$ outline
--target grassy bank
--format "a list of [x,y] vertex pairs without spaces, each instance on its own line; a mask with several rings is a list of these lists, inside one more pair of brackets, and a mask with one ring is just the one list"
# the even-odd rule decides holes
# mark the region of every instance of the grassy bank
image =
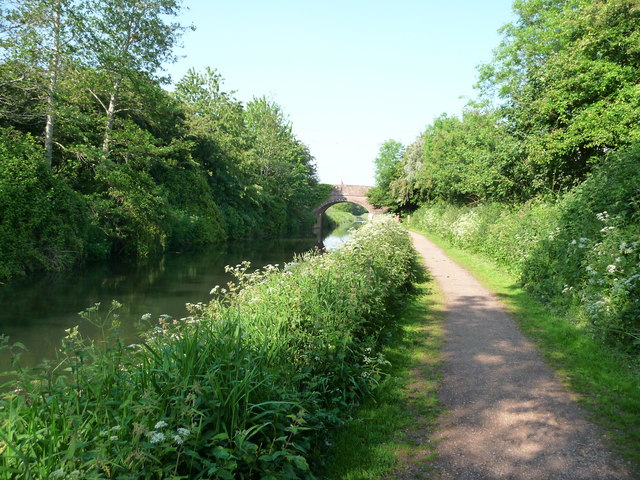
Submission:
[[[383,217],[357,231],[347,246],[323,256],[309,255],[283,268],[271,267],[250,274],[246,263],[232,269],[238,282],[214,290],[214,300],[208,305],[190,305],[192,316],[179,320],[166,318],[144,330],[141,343],[127,346],[115,336],[110,342],[94,343],[80,337],[76,329],[69,329],[57,359],[30,370],[16,368],[17,379],[6,379],[0,404],[0,479],[84,478],[185,478],[309,478],[321,459],[326,441],[350,414],[354,406],[369,398],[381,381],[388,361],[381,348],[396,329],[392,312],[397,311],[418,273],[417,259],[407,235],[394,221]],[[117,304],[106,311],[94,307],[83,314],[106,329],[118,328]]]
[[449,256],[469,271],[489,289],[498,295],[529,338],[533,339],[564,382],[576,393],[579,401],[590,413],[592,419],[603,426],[608,437],[619,451],[638,469],[640,462],[640,376],[630,357],[593,336],[588,328],[575,322],[571,316],[555,312],[524,290],[514,273],[510,273],[502,266],[497,265],[495,261],[452,245],[450,241],[437,234],[422,231],[429,238],[446,251]]
[[441,379],[439,368],[441,361],[440,347],[443,339],[442,320],[442,299],[433,281],[419,284],[399,313],[398,330],[384,350],[385,356],[391,363],[387,376],[374,396],[358,409],[354,417],[338,435],[332,450],[331,464],[322,471],[321,478],[327,480],[377,479],[387,478],[395,472],[404,472],[418,466],[425,470],[425,463],[433,459],[436,446],[428,441],[440,411],[437,392]]

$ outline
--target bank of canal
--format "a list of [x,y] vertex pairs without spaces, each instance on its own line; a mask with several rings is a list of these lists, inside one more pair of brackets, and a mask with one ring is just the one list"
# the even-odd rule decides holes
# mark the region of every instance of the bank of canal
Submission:
[[[208,302],[211,297],[209,291],[216,285],[223,285],[231,279],[224,271],[225,265],[235,265],[245,260],[251,261],[253,268],[271,264],[283,264],[292,260],[294,255],[309,251],[317,243],[314,238],[297,239],[256,240],[235,242],[225,247],[217,247],[194,252],[168,253],[153,261],[138,263],[124,261],[89,265],[73,271],[56,274],[36,275],[0,286],[0,335],[9,335],[11,343],[20,342],[28,348],[21,356],[22,365],[34,365],[43,359],[52,357],[67,329],[78,325],[83,336],[95,338],[99,335],[99,328],[83,320],[77,313],[99,302],[104,311],[115,299],[123,305],[119,312],[124,336],[133,338],[135,334],[135,323],[142,315],[150,313],[153,319],[165,314],[177,319],[187,315],[185,303]],[[327,248],[335,248],[348,239],[348,228],[341,226],[323,238]],[[0,351],[0,371],[10,370],[10,356],[8,350]]]

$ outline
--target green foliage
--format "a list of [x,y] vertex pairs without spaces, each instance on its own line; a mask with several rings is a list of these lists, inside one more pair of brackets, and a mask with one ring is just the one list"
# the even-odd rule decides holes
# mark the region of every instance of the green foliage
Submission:
[[30,136],[21,134],[15,131],[3,129],[0,133],[0,279],[6,279],[14,275],[24,274],[36,270],[59,270],[70,267],[84,257],[88,222],[85,205],[80,196],[44,168],[43,152]]
[[524,173],[518,144],[500,121],[496,113],[485,109],[467,108],[461,118],[443,115],[436,119],[416,141],[407,149],[391,183],[392,196],[399,206],[406,208],[429,201],[445,201],[456,203],[499,201],[525,197],[530,192],[523,184]]
[[598,156],[610,149],[622,147],[637,139],[640,110],[637,82],[640,65],[638,46],[640,42],[640,8],[636,0],[518,0],[513,5],[518,19],[502,28],[503,40],[495,51],[493,63],[482,67],[480,84],[486,96],[498,95],[502,104],[502,113],[514,134],[524,142],[530,181],[536,191],[560,190],[573,185],[584,177],[594,156]]
[[[16,479],[64,476],[83,478],[275,478],[313,478],[310,469],[333,428],[346,419],[352,406],[362,401],[379,384],[386,361],[380,350],[395,319],[390,313],[416,278],[418,263],[408,235],[391,218],[382,218],[355,233],[353,240],[342,249],[323,256],[310,255],[281,269],[271,266],[250,274],[248,262],[229,269],[237,278],[224,289],[216,288],[212,304],[191,306],[193,316],[179,321],[163,317],[158,326],[145,332],[140,344],[127,347],[116,337],[100,343],[83,340],[76,329],[68,329],[57,360],[27,372],[19,366],[0,399],[0,477]],[[114,304],[102,314],[97,304],[81,314],[106,331],[118,328],[118,304]]]
[[437,205],[421,208],[411,216],[411,223],[422,229],[436,233],[455,245],[486,256],[506,266],[518,275],[527,289],[563,311],[572,311],[577,320],[583,320],[594,335],[631,351],[640,350],[640,319],[637,306],[640,284],[640,264],[638,255],[640,232],[640,149],[636,146],[622,152],[611,154],[587,179],[558,202],[532,202],[522,205],[487,204],[476,207],[459,207],[448,205]]
[[581,314],[593,328],[594,333],[606,339],[640,350],[640,311],[637,304],[640,293],[640,161],[640,145],[625,151],[609,155],[601,166],[560,202],[560,215],[554,232],[539,243],[523,267],[523,281],[533,292],[567,306],[579,308]]
[[[320,203],[315,168],[309,150],[292,134],[292,127],[279,106],[265,99],[256,99],[245,106],[222,89],[222,77],[211,68],[201,74],[190,70],[171,95],[161,88],[165,80],[157,76],[162,61],[173,58],[171,47],[183,29],[167,20],[177,12],[179,2],[159,0],[143,5],[126,1],[97,0],[79,5],[73,21],[65,16],[61,32],[65,42],[56,76],[55,93],[47,83],[50,74],[44,53],[56,52],[45,27],[55,26],[56,8],[66,8],[72,3],[62,0],[56,3],[26,0],[1,18],[12,32],[25,32],[22,39],[37,50],[31,52],[24,43],[4,44],[0,61],[0,124],[40,135],[46,116],[55,114],[55,137],[43,162],[52,166],[56,179],[85,197],[89,225],[80,245],[81,256],[104,258],[112,254],[146,258],[168,248],[189,248],[224,241],[227,237],[278,236],[284,233],[310,235],[315,219],[310,211]],[[18,258],[5,275],[26,269]],[[39,52],[36,46],[45,43],[48,50]],[[48,91],[53,102],[42,102]],[[31,62],[30,52],[39,57]],[[131,28],[117,27],[124,22]],[[91,12],[83,10],[90,4]]]
[[376,185],[368,193],[369,201],[374,205],[392,207],[395,205],[395,199],[392,195],[391,186],[392,181],[397,175],[398,168],[402,159],[404,147],[401,143],[395,140],[388,140],[380,146],[378,156],[374,159]]
[[210,244],[222,243],[226,238],[226,230],[222,212],[215,203],[203,171],[194,168],[181,170],[174,168],[166,168],[161,177],[161,182],[167,193],[167,199],[170,206],[169,223],[169,243],[172,248],[198,247]]

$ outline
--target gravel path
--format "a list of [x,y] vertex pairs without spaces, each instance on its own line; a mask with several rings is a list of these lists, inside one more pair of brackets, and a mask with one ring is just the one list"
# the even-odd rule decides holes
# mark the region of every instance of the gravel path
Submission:
[[412,232],[413,243],[444,294],[446,309],[443,376],[445,381],[439,395],[448,412],[441,418],[439,429],[435,434],[439,455],[434,472],[424,478],[451,479],[583,479],[596,480],[633,478],[625,470],[624,463],[606,450],[597,427],[586,420],[584,414],[531,343],[520,332],[513,320],[504,312],[500,302],[468,273],[444,255],[442,251],[422,236]]

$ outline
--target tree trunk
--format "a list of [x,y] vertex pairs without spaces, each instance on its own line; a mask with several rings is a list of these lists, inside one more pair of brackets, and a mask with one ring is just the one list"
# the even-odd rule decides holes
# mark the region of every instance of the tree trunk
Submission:
[[60,66],[60,40],[61,18],[61,6],[59,0],[54,7],[53,28],[53,48],[49,63],[49,82],[47,94],[47,104],[45,134],[44,144],[45,146],[45,166],[50,171],[52,166],[53,144],[54,125],[55,121],[56,96],[58,73]]
[[111,133],[113,129],[113,125],[117,106],[118,96],[119,82],[114,87],[113,91],[110,97],[110,101],[106,113],[107,117],[107,121],[105,131],[102,148],[104,153],[109,153],[110,149]]

